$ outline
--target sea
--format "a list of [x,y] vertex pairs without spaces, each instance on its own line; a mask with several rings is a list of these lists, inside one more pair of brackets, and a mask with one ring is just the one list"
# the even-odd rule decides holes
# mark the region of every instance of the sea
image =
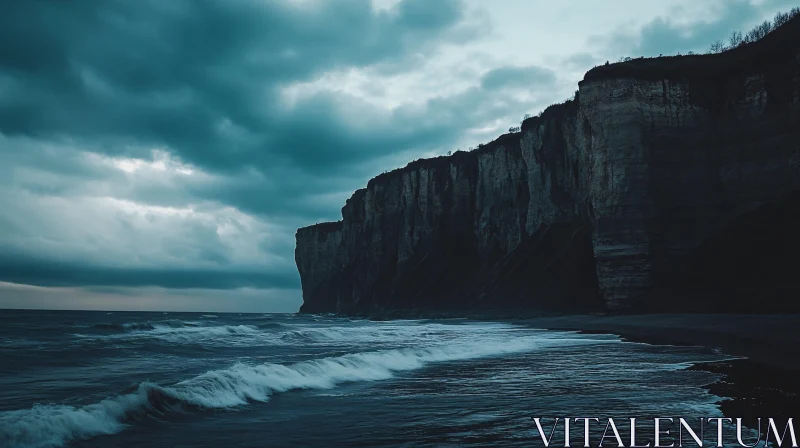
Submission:
[[[727,359],[724,355],[707,348],[624,343],[618,336],[537,329],[525,324],[461,319],[376,321],[320,315],[0,310],[0,447],[427,447],[544,446],[532,418],[579,417],[720,416],[720,398],[709,393],[704,386],[720,379],[711,373],[687,368],[694,363]],[[583,446],[578,434],[573,446]]]

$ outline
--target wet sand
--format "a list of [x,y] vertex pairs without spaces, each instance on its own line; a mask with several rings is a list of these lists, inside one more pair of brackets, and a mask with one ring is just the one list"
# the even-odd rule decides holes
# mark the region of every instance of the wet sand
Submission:
[[726,354],[747,358],[721,362],[697,364],[691,368],[715,372],[723,375],[719,381],[707,387],[715,395],[729,398],[720,405],[724,414],[732,418],[743,417],[745,421],[755,423],[757,417],[797,418],[800,410],[800,314],[769,315],[713,314],[642,314],[638,315],[578,315],[513,319],[516,322],[544,329],[561,330],[576,330],[582,332],[616,334],[629,341],[655,344],[688,345],[714,347]]

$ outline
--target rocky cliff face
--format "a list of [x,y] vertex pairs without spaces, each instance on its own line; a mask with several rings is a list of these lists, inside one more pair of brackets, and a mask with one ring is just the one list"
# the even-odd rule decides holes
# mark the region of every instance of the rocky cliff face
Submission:
[[[761,207],[766,207],[800,188],[800,21],[794,20],[761,41],[723,54],[639,60],[597,68],[587,73],[574,100],[548,109],[540,116],[524,121],[521,133],[508,134],[472,152],[418,161],[370,180],[367,188],[356,191],[342,210],[343,220],[298,229],[296,259],[302,282],[304,301],[302,311],[359,313],[379,309],[454,310],[496,308],[614,309],[688,307],[707,266],[734,255],[709,243]],[[716,297],[713,307],[725,303],[724,274],[716,284],[704,283],[703,297]],[[692,263],[701,253],[708,265]]]

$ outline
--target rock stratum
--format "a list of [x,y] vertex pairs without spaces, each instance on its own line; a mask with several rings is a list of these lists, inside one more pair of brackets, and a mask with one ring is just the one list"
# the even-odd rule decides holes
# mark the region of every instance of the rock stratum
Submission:
[[524,120],[519,133],[506,134],[473,151],[418,161],[370,180],[366,188],[357,190],[342,208],[342,220],[297,229],[295,254],[303,291],[302,312],[370,313],[382,310],[435,310],[457,312],[472,310],[630,310],[771,311],[800,309],[800,282],[797,258],[800,253],[800,36],[798,17],[758,41],[719,54],[640,59],[593,68],[581,81],[574,100],[548,108],[539,116]]

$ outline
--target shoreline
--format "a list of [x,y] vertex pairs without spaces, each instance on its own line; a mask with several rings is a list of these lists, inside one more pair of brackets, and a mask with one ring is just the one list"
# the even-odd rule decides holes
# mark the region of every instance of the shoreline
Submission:
[[707,371],[721,375],[719,380],[704,387],[711,393],[724,399],[719,405],[723,416],[733,418],[741,417],[746,425],[754,429],[758,418],[774,418],[784,420],[795,416],[800,406],[800,383],[796,380],[800,375],[800,314],[780,315],[645,314],[637,315],[582,315],[513,319],[515,323],[551,330],[577,331],[581,333],[615,334],[625,341],[661,345],[700,346],[718,349],[721,353],[739,358],[730,360],[694,363],[688,369]]
[[736,359],[692,363],[688,370],[702,370],[721,375],[716,382],[703,386],[707,391],[723,399],[719,404],[723,416],[733,418],[741,417],[745,426],[755,429],[758,418],[774,418],[784,420],[798,417],[797,412],[800,408],[800,383],[796,380],[800,375],[800,314],[622,314],[600,313],[582,314],[518,315],[508,312],[478,311],[459,315],[447,312],[396,311],[363,317],[373,320],[414,319],[451,319],[456,318],[481,321],[499,321],[549,330],[574,331],[585,334],[609,334],[619,336],[623,341],[659,345],[710,347]]
[[529,315],[525,312],[477,310],[463,313],[411,310],[384,310],[377,313],[352,317],[379,321],[401,319],[445,320],[454,319],[501,322],[529,326],[545,330],[575,331],[586,334],[608,334],[618,336],[624,341],[660,345],[708,347],[735,359],[721,361],[695,362],[687,369],[708,371],[720,375],[718,380],[703,387],[709,392],[723,399],[719,404],[723,416],[733,418],[741,417],[745,426],[755,429],[758,418],[786,419],[799,417],[796,413],[800,408],[800,382],[795,381],[800,375],[800,314],[681,314],[653,313],[649,314],[607,313]]

